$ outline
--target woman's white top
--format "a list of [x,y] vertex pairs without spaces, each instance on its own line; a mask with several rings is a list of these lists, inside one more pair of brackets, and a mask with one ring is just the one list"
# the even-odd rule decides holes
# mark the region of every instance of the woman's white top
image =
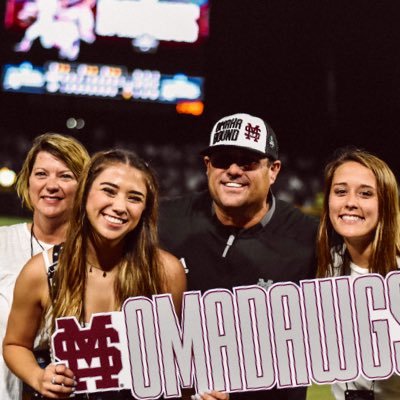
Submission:
[[[400,400],[400,375],[393,374],[392,376],[384,380],[376,380],[373,382],[361,376],[354,381],[347,384],[347,388],[350,390],[374,390],[375,400]],[[336,400],[344,400],[345,398],[344,392],[347,390],[345,383],[336,383],[332,385],[332,391]],[[368,268],[363,268],[351,262],[349,274],[352,278],[355,278],[369,273]],[[339,261],[340,257],[334,257],[335,262]],[[398,257],[398,265],[400,265],[400,260]]]
[[[16,280],[23,267],[31,257],[31,242],[32,246],[33,254],[37,254],[43,250],[35,239],[31,237],[31,233],[26,222],[13,225],[0,227],[0,344],[4,340],[8,317],[11,307],[13,296],[13,292]],[[10,372],[4,361],[2,353],[2,346],[0,346],[0,400],[19,400],[22,395],[22,386],[21,381]],[[48,249],[53,246],[46,243],[40,242],[44,249]]]

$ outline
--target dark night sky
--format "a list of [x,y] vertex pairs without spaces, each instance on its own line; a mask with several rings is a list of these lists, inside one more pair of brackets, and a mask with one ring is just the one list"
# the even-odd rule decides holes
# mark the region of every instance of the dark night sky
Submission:
[[[258,6],[244,8],[239,1],[228,2],[232,6],[219,9],[212,21],[215,25],[214,60],[218,59],[218,48],[221,48],[221,61],[212,63],[218,72],[213,76],[216,80],[210,98],[212,102],[225,103],[222,109],[228,111],[230,107],[253,110],[269,119],[281,139],[281,147],[292,151],[304,151],[308,154],[328,154],[337,146],[352,144],[364,147],[386,158],[398,168],[395,140],[399,127],[400,51],[400,3],[393,1],[305,1],[292,1],[283,0],[252,2]],[[220,15],[225,15],[223,24],[215,23]],[[232,82],[240,82],[236,87]]]
[[[19,126],[37,132],[56,128],[65,122],[65,117],[74,112],[87,119],[89,128],[101,122],[113,136],[128,135],[133,129],[157,140],[191,141],[208,141],[208,131],[215,120],[225,114],[236,112],[250,112],[267,119],[277,133],[281,149],[291,156],[298,154],[317,157],[322,161],[338,146],[353,144],[364,147],[387,160],[397,174],[400,169],[396,145],[400,119],[400,5],[398,0],[365,1],[351,0],[346,1],[332,0],[305,1],[295,0],[215,0],[211,5],[210,38],[203,53],[179,57],[179,52],[175,52],[174,57],[164,56],[163,67],[173,69],[177,62],[192,60],[195,64],[194,69],[205,70],[207,79],[206,94],[206,112],[202,118],[177,117],[172,110],[147,107],[132,107],[117,101],[98,101],[50,96],[40,99],[36,96],[2,94],[0,98],[2,105],[0,127]],[[3,41],[1,56],[7,56],[7,41]],[[125,55],[115,53],[116,65],[124,59]]]

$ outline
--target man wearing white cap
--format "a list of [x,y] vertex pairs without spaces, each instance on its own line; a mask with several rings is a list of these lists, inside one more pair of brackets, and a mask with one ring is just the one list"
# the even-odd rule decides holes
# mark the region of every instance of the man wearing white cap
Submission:
[[[315,237],[318,223],[316,219],[305,215],[298,209],[274,197],[271,190],[281,168],[281,163],[278,159],[278,145],[276,137],[270,126],[261,119],[244,113],[239,113],[220,119],[212,129],[209,146],[201,152],[205,162],[209,191],[163,201],[160,211],[160,239],[165,248],[180,258],[187,272],[188,290],[199,290],[203,292],[210,289],[221,288],[232,290],[233,287],[257,284],[265,288],[276,282],[292,281],[297,283],[301,280],[315,278]],[[263,399],[291,399],[302,400],[306,398],[306,388],[275,389],[231,394],[231,400],[242,399],[250,400]]]

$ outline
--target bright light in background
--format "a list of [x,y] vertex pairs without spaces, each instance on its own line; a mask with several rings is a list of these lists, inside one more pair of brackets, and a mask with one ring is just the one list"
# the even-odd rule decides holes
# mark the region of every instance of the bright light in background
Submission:
[[184,74],[177,74],[169,79],[164,79],[161,83],[160,91],[160,95],[161,99],[168,101],[174,102],[178,99],[182,99],[195,100],[201,97],[201,89],[199,83],[190,79]]
[[85,123],[84,119],[80,118],[79,118],[75,121],[77,122],[76,125],[76,129],[83,129],[85,125]]
[[138,38],[144,35],[154,38],[154,40],[160,40],[192,43],[197,41],[199,37],[199,26],[197,22],[200,16],[200,7],[196,4],[173,2],[160,2],[157,0],[141,0],[137,1],[125,0],[97,0],[96,34],[102,36],[112,36],[132,38]]
[[16,177],[16,173],[12,170],[6,167],[4,167],[0,169],[0,186],[5,187],[10,187],[15,183]]
[[200,101],[183,101],[176,104],[176,110],[178,114],[188,114],[196,116],[200,116],[203,113],[204,109],[204,103]]
[[[30,65],[29,69],[41,74],[45,82],[39,90],[35,82],[31,83],[28,79],[21,80],[12,78],[19,74],[23,75],[26,68],[25,63],[18,66],[8,65],[5,68],[4,90],[9,91],[36,93],[47,93],[62,94],[119,99],[168,103],[177,103],[183,101],[203,101],[203,90],[204,78],[192,76],[181,73],[173,75],[167,75],[158,70],[142,69],[135,68],[131,73],[123,66],[78,63],[74,64],[50,62],[40,69]],[[67,121],[68,129],[82,129],[86,122],[73,119]]]
[[40,68],[34,67],[31,63],[27,62],[23,62],[18,66],[7,66],[4,78],[3,85],[5,90],[10,89],[17,90],[24,86],[29,87],[36,88],[40,88],[44,86],[45,81],[43,73]]
[[[203,90],[204,78],[186,75],[187,71],[181,66],[186,64],[186,60],[197,47],[202,48],[209,35],[209,0],[70,0],[67,7],[59,7],[51,14],[52,28],[45,29],[38,23],[40,19],[39,6],[43,16],[47,15],[46,3],[50,1],[52,5],[66,2],[57,0],[5,0],[7,7],[6,28],[10,30],[9,36],[12,41],[16,40],[15,32],[25,32],[19,43],[15,43],[14,51],[27,54],[22,58],[30,61],[14,65],[3,64],[2,84],[5,91],[41,94],[45,93],[72,96],[84,96],[108,99],[113,98],[135,101],[166,103],[176,103],[180,101],[203,101]],[[166,41],[165,50],[160,51],[160,59],[167,57],[169,52],[173,55],[178,48],[182,50],[182,64],[177,55],[176,72],[183,72],[181,79],[171,71],[167,74],[158,69],[158,63],[141,63],[142,70],[135,66],[113,66],[115,53],[130,49],[142,53],[156,53],[159,47],[163,47]],[[78,58],[80,42],[82,41],[98,55],[98,60],[104,60],[104,64],[80,62],[90,57],[89,53],[82,54],[77,63],[69,63]],[[151,69],[152,78],[138,82],[132,74],[132,70],[146,73]],[[59,61],[49,61],[55,54],[48,53],[43,47],[59,48]],[[73,29],[79,37],[71,42],[68,36],[69,28]],[[38,59],[45,60],[40,64],[34,65]],[[22,14],[30,16],[23,19]],[[33,56],[38,51],[39,57]]]
[[159,41],[150,35],[146,34],[144,34],[132,40],[132,46],[137,50],[144,53],[154,53],[156,52],[159,45]]
[[66,124],[67,128],[72,130],[73,129],[83,129],[85,125],[85,123],[84,119],[80,118],[77,119],[73,117],[71,117],[67,119]]

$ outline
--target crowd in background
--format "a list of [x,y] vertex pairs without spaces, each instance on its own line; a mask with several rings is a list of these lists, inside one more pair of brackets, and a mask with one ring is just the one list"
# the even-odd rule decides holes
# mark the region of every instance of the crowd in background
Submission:
[[[125,148],[133,150],[147,161],[155,170],[159,179],[162,196],[170,197],[190,192],[202,190],[206,187],[206,177],[202,159],[199,153],[204,147],[204,143],[188,144],[163,144],[151,142],[137,143],[131,141],[116,139],[110,147]],[[274,188],[274,192],[276,196],[308,211],[314,213],[318,213],[320,195],[322,188],[322,166],[319,166],[317,160],[300,155],[288,157],[283,151],[280,156],[283,167]],[[17,172],[19,171],[24,157],[31,145],[31,139],[25,135],[16,133],[12,135],[3,135],[0,139],[0,167],[5,166]],[[4,205],[1,215],[20,215],[21,211],[19,203],[11,192],[2,190],[0,194]],[[94,151],[103,150],[100,147],[96,148],[96,143],[90,143]]]

